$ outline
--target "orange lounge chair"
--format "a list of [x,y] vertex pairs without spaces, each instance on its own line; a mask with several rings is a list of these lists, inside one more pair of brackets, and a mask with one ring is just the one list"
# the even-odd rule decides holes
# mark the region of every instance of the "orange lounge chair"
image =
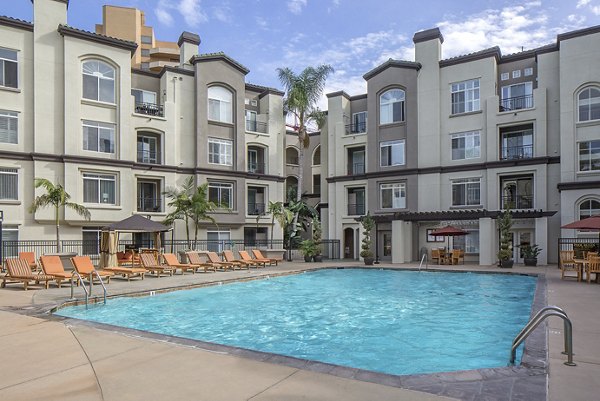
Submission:
[[76,256],[71,258],[72,263],[75,269],[79,274],[83,278],[89,280],[91,275],[95,271],[101,277],[107,277],[107,283],[110,283],[110,278],[116,273],[102,269],[95,269],[95,268],[89,256]]
[[150,272],[156,274],[159,279],[161,274],[173,276],[173,269],[172,267],[159,264],[159,263],[156,257],[153,253],[142,253],[139,255],[143,267]]
[[19,252],[18,257],[19,259],[23,259],[27,261],[32,271],[38,271],[39,269],[38,262],[37,264],[35,253],[33,252]]
[[27,290],[30,282],[33,281],[36,285],[43,281],[46,289],[48,289],[50,281],[56,281],[55,277],[49,275],[32,273],[29,262],[27,260],[19,258],[6,258],[7,274],[2,279],[1,288],[5,287],[7,282],[13,281],[16,282],[22,282],[25,290]]
[[175,270],[177,269],[181,269],[181,273],[182,275],[186,272],[190,270],[195,274],[196,270],[201,266],[192,264],[184,263],[180,263],[175,254],[170,253],[166,253],[162,255],[163,259],[167,265],[171,267]]
[[249,269],[251,267],[256,267],[256,268],[260,267],[260,265],[251,261],[247,261],[236,259],[235,258],[232,250],[224,250],[223,253],[223,257],[224,257],[226,262],[235,263],[236,263]]
[[261,251],[257,249],[253,249],[252,252],[254,256],[255,260],[268,261],[270,264],[271,265],[275,264],[277,266],[279,260],[274,258],[267,258],[262,255]]
[[262,267],[266,267],[266,263],[270,263],[269,261],[263,260],[254,259],[249,255],[247,251],[238,251],[239,254],[243,261],[246,261],[250,263],[253,263],[258,266],[262,265]]
[[61,282],[64,280],[70,280],[74,277],[72,272],[66,272],[59,256],[53,255],[44,255],[46,256],[41,256],[39,260],[44,274],[52,276],[56,278],[56,281],[59,288],[61,287]]
[[190,263],[190,264],[200,266],[200,267],[204,267],[204,271],[206,272],[209,270],[213,270],[211,271],[216,272],[216,268],[222,268],[222,266],[218,265],[205,261],[203,261],[198,252],[194,251],[187,251],[186,255]]
[[228,269],[235,270],[235,267],[240,267],[240,265],[232,262],[228,262],[222,261],[219,257],[216,252],[207,252],[206,254],[209,260],[212,264],[220,266],[226,270]]

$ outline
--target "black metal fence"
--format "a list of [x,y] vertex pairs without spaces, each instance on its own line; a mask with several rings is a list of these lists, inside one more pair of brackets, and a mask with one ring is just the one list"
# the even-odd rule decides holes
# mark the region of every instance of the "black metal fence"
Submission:
[[600,252],[600,238],[558,238],[558,247],[559,251],[575,251],[574,258],[584,258],[584,253],[589,251],[594,252]]

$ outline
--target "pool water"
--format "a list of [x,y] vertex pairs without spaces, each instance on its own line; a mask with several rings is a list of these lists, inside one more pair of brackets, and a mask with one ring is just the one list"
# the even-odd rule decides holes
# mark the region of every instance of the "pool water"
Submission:
[[354,269],[328,269],[308,273],[165,293],[150,297],[123,297],[109,300],[106,305],[68,307],[57,311],[59,315],[159,333],[386,373],[402,375],[507,366],[512,339],[528,321],[536,282],[535,277],[495,274],[456,273]]

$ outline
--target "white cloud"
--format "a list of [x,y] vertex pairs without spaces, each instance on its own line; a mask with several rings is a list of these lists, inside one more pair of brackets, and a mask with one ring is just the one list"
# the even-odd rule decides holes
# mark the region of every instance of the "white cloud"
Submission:
[[157,18],[160,23],[167,26],[171,26],[173,22],[173,18],[171,14],[164,8],[160,6],[154,11],[154,12]]
[[594,6],[590,8],[591,12],[597,16],[600,16],[600,6]]
[[301,13],[303,8],[307,6],[307,0],[289,0],[287,3],[288,8],[293,14],[297,14],[297,15]]
[[258,26],[262,29],[266,29],[268,27],[268,23],[267,22],[263,17],[258,16],[254,18],[257,25]]
[[579,0],[577,3],[576,8],[579,8],[584,7],[589,4],[591,0]]
[[213,8],[213,16],[218,20],[222,22],[230,23],[232,20],[232,11],[230,5],[226,3]]
[[202,9],[200,0],[180,0],[177,6],[178,10],[184,19],[187,25],[194,26],[204,22],[208,21],[208,17]]

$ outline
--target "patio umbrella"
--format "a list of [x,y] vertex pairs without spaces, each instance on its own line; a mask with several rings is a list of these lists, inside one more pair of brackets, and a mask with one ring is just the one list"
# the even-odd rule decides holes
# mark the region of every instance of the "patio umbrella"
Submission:
[[569,229],[575,229],[585,231],[590,231],[594,232],[595,231],[599,232],[599,247],[600,245],[600,216],[592,216],[587,218],[570,223],[566,225],[562,226],[562,228]]
[[434,231],[430,233],[430,235],[437,236],[443,236],[447,237],[447,248],[449,251],[449,238],[455,236],[464,236],[469,234],[468,232],[458,228],[448,225],[448,226],[441,228],[437,229]]

